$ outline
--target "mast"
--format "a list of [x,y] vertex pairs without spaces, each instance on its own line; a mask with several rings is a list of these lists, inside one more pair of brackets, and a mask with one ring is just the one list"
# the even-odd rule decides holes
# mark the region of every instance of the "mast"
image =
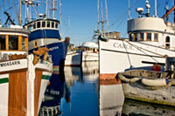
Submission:
[[61,0],[59,0],[59,16],[60,20],[59,18],[60,22],[60,30],[59,28],[61,36],[62,36],[62,20],[61,22],[62,18],[61,5]]
[[98,0],[97,5],[97,30],[99,30],[99,0]]
[[106,18],[107,27],[107,31],[108,33],[109,25],[108,15],[107,4],[107,0],[105,0],[105,6]]
[[[174,24],[175,22],[175,8],[174,10]],[[174,1],[174,7],[175,5],[175,0]]]
[[102,10],[103,6],[102,1],[101,3],[101,24],[102,30],[102,34],[104,34],[104,26],[103,23],[104,25],[103,16],[103,8]]
[[46,7],[45,14],[47,18],[47,14],[48,4],[48,0],[46,0]]
[[19,14],[18,19],[18,23],[21,27],[21,0],[19,0]]

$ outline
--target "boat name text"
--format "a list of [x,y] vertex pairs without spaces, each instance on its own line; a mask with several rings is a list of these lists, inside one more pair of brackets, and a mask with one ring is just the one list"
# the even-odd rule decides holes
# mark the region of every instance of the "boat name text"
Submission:
[[57,46],[55,47],[50,48],[50,51],[52,51],[60,48]]
[[20,61],[12,61],[10,62],[0,63],[0,67],[4,67],[16,65],[20,65],[21,64]]
[[124,44],[125,43],[121,44],[123,43],[115,43],[112,45],[116,48],[128,49],[133,50],[134,49],[133,46]]

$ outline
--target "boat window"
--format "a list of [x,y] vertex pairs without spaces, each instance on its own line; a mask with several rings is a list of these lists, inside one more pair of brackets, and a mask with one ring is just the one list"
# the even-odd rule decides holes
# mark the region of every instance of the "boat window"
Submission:
[[151,41],[151,33],[147,33],[147,41]]
[[50,21],[47,22],[47,27],[50,27]]
[[28,27],[28,30],[32,31],[31,30],[32,26],[30,24]]
[[135,33],[134,34],[134,41],[138,41],[138,36],[137,35],[139,34]]
[[33,24],[33,29],[37,28],[36,27],[36,23]]
[[18,50],[18,36],[13,35],[9,35],[9,50]]
[[27,37],[22,36],[22,49],[23,51],[27,50],[27,45],[26,41]]
[[52,22],[52,28],[54,28],[54,22]]
[[0,50],[5,50],[6,48],[5,39],[5,35],[0,35]]
[[158,42],[158,33],[154,33],[154,41]]
[[56,23],[55,26],[55,28],[58,28],[58,23]]
[[41,27],[40,22],[37,22],[37,28],[40,28]]
[[133,38],[131,33],[130,35],[129,33],[129,41],[132,41],[132,37]]
[[165,41],[166,41],[165,45],[166,49],[169,49],[170,47],[170,38],[171,37],[167,36]]
[[45,21],[42,22],[42,27],[45,27]]
[[140,41],[144,41],[144,33],[140,33]]

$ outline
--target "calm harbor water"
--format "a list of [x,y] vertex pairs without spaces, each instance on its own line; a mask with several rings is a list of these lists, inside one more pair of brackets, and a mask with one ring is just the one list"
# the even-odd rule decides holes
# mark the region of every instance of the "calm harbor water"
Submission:
[[175,116],[175,107],[170,107],[140,102],[129,100],[124,99],[124,96],[122,92],[122,86],[114,82],[104,83],[100,83],[98,77],[99,76],[98,71],[98,64],[92,63],[90,64],[84,64],[82,68],[78,67],[65,67],[64,74],[60,75],[54,75],[58,78],[52,78],[49,86],[46,91],[45,99],[42,104],[40,111],[40,116],[100,116],[137,116]]

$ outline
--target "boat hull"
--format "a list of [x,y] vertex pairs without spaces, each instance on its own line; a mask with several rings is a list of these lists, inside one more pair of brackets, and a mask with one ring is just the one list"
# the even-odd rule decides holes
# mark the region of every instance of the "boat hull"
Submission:
[[66,66],[74,66],[72,67],[77,66],[81,66],[81,52],[73,51],[68,52],[70,51],[68,51],[66,56],[65,65]]
[[158,104],[173,106],[175,106],[175,93],[174,91],[175,87],[173,86],[168,87],[164,87],[157,89],[151,89],[148,87],[147,89],[145,86],[137,84],[138,83],[123,83],[122,85],[125,97],[129,99],[137,100],[147,102]]
[[28,58],[9,61],[0,62],[0,66],[2,67],[3,66],[4,67],[0,69],[0,93],[1,97],[0,102],[0,114],[4,116],[32,116],[37,116],[38,114],[38,110],[39,110],[42,99],[44,97],[44,93],[50,77],[52,73],[52,63],[47,62],[45,61],[41,63],[41,62],[37,64],[34,66],[31,59],[33,59],[33,55],[29,55]]
[[133,42],[121,40],[109,39],[107,42],[99,40],[99,47],[100,57],[99,55],[100,61],[100,74],[116,74],[116,73],[128,70],[135,69],[143,69],[152,70],[153,65],[156,64],[156,63],[161,65],[162,66],[161,70],[164,70],[165,60],[166,62],[165,57],[166,55],[170,57],[171,57],[175,56],[175,51],[163,48],[153,45],[148,45],[151,43],[137,42]]

